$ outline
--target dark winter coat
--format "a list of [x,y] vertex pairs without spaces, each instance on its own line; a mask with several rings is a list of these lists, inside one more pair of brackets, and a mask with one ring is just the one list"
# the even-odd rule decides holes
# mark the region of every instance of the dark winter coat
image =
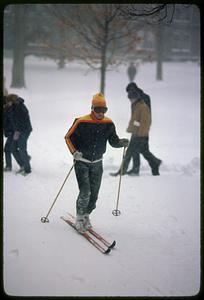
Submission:
[[12,104],[12,125],[14,129],[14,131],[17,131],[28,134],[32,131],[32,127],[28,110],[24,104],[24,100],[22,98],[18,97],[16,102]]
[[108,140],[112,147],[123,147],[118,136],[116,133],[115,125],[110,118],[105,117],[101,120],[96,119],[92,113],[76,119],[73,124],[65,136],[65,140],[69,149],[72,154],[76,151],[82,152],[84,158],[93,161],[100,159],[106,150],[106,144]]
[[5,137],[8,137],[14,134],[14,128],[12,120],[12,114],[13,114],[12,110],[12,106],[10,107],[6,107],[5,105],[3,113],[3,129]]

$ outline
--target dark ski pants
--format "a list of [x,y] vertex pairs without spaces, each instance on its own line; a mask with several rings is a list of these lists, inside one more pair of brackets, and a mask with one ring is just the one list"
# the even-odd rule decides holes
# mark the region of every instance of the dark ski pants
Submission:
[[31,172],[30,159],[30,158],[27,152],[27,141],[29,137],[30,133],[20,133],[20,136],[18,140],[13,143],[13,146],[12,153],[19,165],[24,168],[25,172],[29,173]]
[[123,172],[126,172],[128,168],[131,158],[133,158],[133,169],[135,172],[139,172],[140,166],[140,154],[144,155],[143,156],[148,162],[152,170],[157,166],[160,161],[160,160],[151,153],[149,149],[149,141],[148,137],[140,137],[133,135],[132,134],[131,139],[128,148],[126,152],[125,159],[124,158]]
[[74,167],[79,189],[79,194],[76,203],[76,211],[78,215],[90,214],[92,211],[96,206],[96,202],[98,198],[98,195],[101,183],[103,168],[102,161],[101,161],[94,163],[87,163],[80,161],[76,161]]
[[7,137],[4,147],[5,157],[6,167],[8,167],[12,169],[12,155],[11,157],[12,151],[13,139],[13,135],[11,135]]

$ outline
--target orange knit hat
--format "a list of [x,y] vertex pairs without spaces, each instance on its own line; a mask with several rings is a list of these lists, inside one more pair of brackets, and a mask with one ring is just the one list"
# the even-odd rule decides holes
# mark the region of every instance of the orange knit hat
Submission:
[[102,93],[98,93],[94,95],[92,101],[92,106],[95,107],[107,107],[106,104],[106,102],[103,94]]

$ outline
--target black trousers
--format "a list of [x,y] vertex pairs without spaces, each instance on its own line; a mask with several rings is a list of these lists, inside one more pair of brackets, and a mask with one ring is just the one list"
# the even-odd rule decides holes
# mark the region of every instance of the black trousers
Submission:
[[12,153],[16,161],[19,165],[21,168],[22,166],[22,160],[20,156],[18,151],[15,149],[18,149],[18,142],[13,140],[13,134],[12,134],[8,136],[4,147],[5,156],[6,166],[12,168]]
[[27,141],[29,137],[30,133],[21,133],[19,139],[13,143],[12,152],[13,155],[18,163],[21,167],[24,167],[24,170],[29,173],[31,171],[30,160],[30,159],[27,152]]
[[148,137],[140,137],[133,135],[132,134],[130,141],[125,157],[123,167],[123,172],[126,172],[128,168],[131,158],[133,159],[133,169],[135,172],[139,172],[140,164],[140,154],[144,155],[143,156],[148,162],[152,170],[155,166],[157,166],[160,160],[150,152],[149,147],[149,142]]
[[94,163],[87,163],[80,161],[76,161],[74,167],[79,189],[79,194],[76,203],[76,210],[77,214],[81,215],[85,214],[89,214],[93,211],[92,210],[96,208],[96,202],[98,198],[99,189],[100,189],[103,170],[103,166],[101,161]]
[[12,168],[12,155],[11,157],[12,152],[13,138],[13,134],[9,136],[8,136],[5,143],[4,149],[5,155],[6,167]]

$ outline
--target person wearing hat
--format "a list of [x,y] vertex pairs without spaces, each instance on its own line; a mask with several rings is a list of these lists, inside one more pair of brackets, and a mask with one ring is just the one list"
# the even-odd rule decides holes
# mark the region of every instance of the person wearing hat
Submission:
[[104,115],[108,110],[104,96],[101,92],[93,96],[91,109],[91,113],[75,119],[71,127],[65,136],[65,140],[69,150],[73,156],[75,162],[74,167],[79,189],[79,194],[76,203],[76,229],[80,232],[84,232],[91,227],[89,216],[96,207],[96,203],[101,183],[103,168],[102,160],[106,149],[107,140],[111,146],[116,148],[127,147],[129,142],[127,138],[120,139],[117,134],[115,126],[112,120]]
[[[151,168],[152,175],[159,175],[159,168],[162,161],[156,157],[150,152],[149,147],[149,132],[152,120],[151,113],[151,106],[150,97],[141,90],[136,84],[137,83],[132,82],[127,86],[126,90],[131,103],[131,118],[128,125],[127,132],[131,133],[131,137],[129,145],[127,150],[125,156],[123,164],[123,168],[121,171],[121,166],[118,171],[114,173],[109,174],[113,176],[117,176],[122,173],[122,175],[128,174],[129,175],[134,175],[138,176],[140,169],[140,154],[142,154],[149,164]],[[128,171],[128,167],[132,158],[133,160],[133,164],[132,169]]]
[[24,103],[24,99],[15,94],[8,94],[6,98],[6,105],[11,109],[10,125],[12,128],[13,133],[12,137],[13,141],[12,146],[12,153],[18,163],[20,167],[18,173],[25,176],[31,173],[31,169],[30,162],[31,156],[28,155],[27,150],[27,142],[31,132],[32,128],[29,113],[27,108]]
[[[130,100],[134,98],[135,94],[140,96],[144,101],[146,103],[150,110],[150,114],[151,112],[151,101],[150,96],[145,93],[144,92],[141,88],[139,88],[135,82],[132,82],[128,84],[126,88],[126,92],[128,93],[128,97]],[[133,107],[134,106],[133,103],[131,103]],[[132,109],[133,111],[133,108]],[[151,117],[152,119],[152,116]]]

